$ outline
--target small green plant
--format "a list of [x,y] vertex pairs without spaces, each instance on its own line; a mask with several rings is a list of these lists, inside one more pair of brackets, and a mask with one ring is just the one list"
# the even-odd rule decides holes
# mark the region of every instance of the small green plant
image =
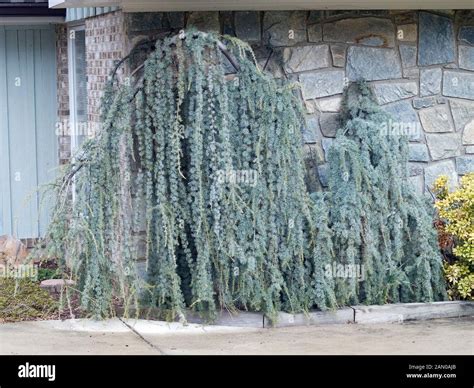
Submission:
[[38,271],[38,279],[37,277],[38,282],[40,282],[44,280],[53,279],[61,279],[62,277],[60,272],[58,269],[48,268],[39,268]]
[[474,286],[474,172],[462,177],[460,186],[456,190],[449,192],[448,180],[446,176],[442,176],[437,179],[434,185],[433,190],[437,198],[435,206],[439,213],[440,221],[438,224],[438,229],[441,237],[440,242],[444,246],[443,241],[446,241],[446,235],[452,236],[454,258],[445,261],[444,266],[444,271],[449,287],[448,294],[451,299],[464,299],[473,300]]
[[15,321],[39,319],[46,319],[58,314],[58,302],[53,299],[47,291],[40,288],[38,283],[27,279],[2,278],[0,281],[0,321]]

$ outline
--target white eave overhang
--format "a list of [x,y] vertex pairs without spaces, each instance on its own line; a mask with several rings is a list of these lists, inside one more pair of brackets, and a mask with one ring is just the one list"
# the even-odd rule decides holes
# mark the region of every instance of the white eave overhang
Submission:
[[92,0],[49,0],[49,7],[54,8],[101,7],[119,6],[126,12],[148,12],[171,11],[194,11],[269,10],[325,10],[376,9],[380,10],[385,9],[469,9],[474,8],[474,0],[384,0],[354,0],[350,1],[344,0]]

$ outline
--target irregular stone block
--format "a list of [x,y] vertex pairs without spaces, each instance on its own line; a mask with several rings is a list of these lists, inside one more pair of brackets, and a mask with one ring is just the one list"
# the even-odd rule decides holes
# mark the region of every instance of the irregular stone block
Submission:
[[320,143],[321,142],[317,142],[317,143],[306,144],[304,148],[304,152],[305,152],[304,156],[305,160],[313,163],[312,166],[313,168],[315,164],[317,165],[324,164],[325,160],[324,159],[324,152]]
[[417,114],[408,100],[402,100],[397,102],[391,103],[383,106],[383,109],[392,116],[387,129],[389,134],[394,135],[407,135],[410,141],[419,141],[421,138],[422,128]]
[[467,146],[466,149],[466,153],[469,154],[474,154],[474,146]]
[[293,73],[324,68],[330,66],[329,49],[328,45],[315,45],[311,46],[304,46],[289,48],[285,48],[283,51],[284,68],[287,73]]
[[175,29],[179,29],[184,27],[185,23],[185,16],[184,12],[168,12],[170,13],[165,13],[167,14],[170,28]]
[[302,85],[302,90],[304,99],[311,99],[325,97],[342,93],[344,85],[344,70],[328,70],[326,71],[320,71],[312,73],[302,74],[298,77]]
[[409,175],[410,177],[417,176],[424,173],[424,164],[422,163],[418,163],[412,162],[408,164],[409,168]]
[[418,79],[419,77],[419,69],[417,68],[409,68],[407,69],[403,69],[403,76],[404,78],[413,79]]
[[377,102],[381,105],[400,100],[416,96],[418,93],[418,86],[416,82],[412,81],[398,81],[396,82],[374,83],[372,86]]
[[437,100],[433,97],[425,97],[423,98],[417,98],[413,99],[413,105],[415,109],[420,109],[430,107],[435,105],[436,101]]
[[270,11],[264,13],[263,26],[265,42],[272,46],[291,46],[306,41],[306,11]]
[[469,9],[464,9],[466,10],[458,10],[456,11],[455,20],[456,24],[462,26],[473,26],[474,28],[474,14],[473,10]]
[[402,73],[399,58],[396,52],[392,49],[366,47],[352,46],[348,48],[346,71],[347,77],[352,81],[361,80],[361,79],[370,81],[402,78]]
[[269,58],[264,58],[258,61],[259,66],[267,72],[271,74],[273,78],[278,79],[282,78],[286,75],[283,69],[281,64],[282,60],[283,59],[279,58],[277,54],[273,53]]
[[474,101],[450,100],[451,111],[453,117],[456,130],[461,131],[466,125],[474,120]]
[[353,10],[328,10],[326,11],[325,12],[326,18],[340,17],[345,16],[355,16],[357,15],[357,11]]
[[441,88],[442,72],[441,68],[435,68],[431,69],[420,69],[420,96],[426,96],[433,95],[437,94],[441,92]]
[[261,39],[261,31],[260,16],[259,12],[247,11],[237,11],[234,16],[235,32],[237,37],[247,42],[259,42]]
[[452,125],[448,108],[446,105],[440,105],[420,110],[419,114],[420,120],[425,131],[431,133],[453,132],[454,129]]
[[465,155],[456,158],[457,173],[460,175],[463,175],[474,172],[474,156],[469,155]]
[[273,49],[263,46],[258,46],[253,49],[257,61],[263,60],[267,60],[272,54],[280,53],[282,51],[279,49]]
[[443,84],[443,95],[452,97],[456,97],[469,99],[474,100],[474,74],[471,73],[449,70],[444,71]]
[[463,139],[462,137],[463,144],[474,144],[474,119],[465,125],[463,132]]
[[397,39],[402,42],[416,42],[417,40],[417,25],[416,23],[413,23],[409,24],[399,25],[397,28]]
[[426,12],[420,12],[419,17],[419,39],[418,62],[420,66],[449,63],[455,61],[455,48],[453,24],[449,18]]
[[346,46],[342,44],[332,44],[330,47],[332,56],[333,66],[338,67],[344,67],[346,62]]
[[304,100],[304,104],[306,111],[306,113],[312,114],[317,112],[316,100]]
[[409,146],[409,161],[416,162],[428,162],[429,160],[429,155],[427,146],[424,144],[419,143],[419,144],[414,143],[410,143]]
[[145,12],[141,13],[130,13],[126,16],[128,23],[127,27],[129,33],[135,32],[157,30],[163,29],[168,27],[166,23],[166,19],[163,13],[151,12]]
[[394,26],[391,20],[371,17],[366,18],[346,19],[340,20],[330,23],[325,23],[323,27],[323,39],[327,42],[333,42],[354,43],[374,46],[393,47],[395,42],[394,33]]
[[436,100],[438,104],[446,104],[448,103],[448,99],[446,97],[440,96],[436,98]]
[[220,33],[220,27],[219,16],[218,12],[203,12],[199,11],[197,12],[191,12],[188,17],[187,26],[188,28],[192,26],[201,31],[212,31]]
[[320,129],[319,121],[318,117],[314,115],[311,115],[306,117],[306,124],[304,127],[302,131],[303,142],[306,144],[312,143],[316,143],[318,140],[319,129]]
[[332,138],[322,138],[322,147],[324,152],[325,158],[325,160],[328,160],[328,153],[334,141],[334,139]]
[[474,45],[474,26],[464,26],[460,28],[458,36],[458,39],[463,42],[472,45]]
[[426,138],[431,157],[434,160],[438,160],[445,159],[453,157],[460,155],[462,150],[461,143],[461,137],[459,133],[427,133]]
[[341,96],[335,96],[333,97],[329,97],[315,100],[316,106],[319,111],[324,112],[337,112],[339,111],[341,106],[342,98]]
[[321,19],[322,21],[324,15],[323,14],[324,11],[310,11],[308,17],[307,21],[308,25],[321,22]]
[[321,42],[322,40],[322,25],[320,24],[315,24],[308,26],[307,31],[308,29],[308,41],[311,42]]
[[462,69],[470,70],[474,71],[474,47],[464,46],[460,46],[458,47],[459,63],[459,67]]
[[396,24],[402,24],[417,23],[418,21],[418,16],[416,11],[400,10],[390,10],[390,14],[393,15],[394,20]]
[[320,125],[322,134],[326,137],[330,138],[334,138],[336,135],[337,131],[340,127],[339,114],[335,113],[322,113],[320,119]]
[[[454,188],[458,183],[458,177],[453,160],[446,160],[429,164],[425,169],[425,184],[427,188],[432,188],[435,181],[439,176],[444,175],[448,176],[448,184],[450,188]],[[440,136],[439,134],[435,136]]]
[[411,68],[416,66],[417,47],[412,45],[400,44],[399,47],[400,54],[403,68]]
[[329,168],[328,164],[322,164],[324,165],[319,165],[317,169],[318,171],[319,180],[322,186],[324,187],[328,187],[329,172]]
[[414,176],[408,177],[408,180],[414,189],[418,194],[422,194],[424,191],[424,180],[423,175],[418,175]]
[[236,36],[234,26],[234,16],[233,12],[229,11],[222,11],[218,14],[220,14],[220,19],[222,24],[222,28],[223,34],[229,35],[232,36]]

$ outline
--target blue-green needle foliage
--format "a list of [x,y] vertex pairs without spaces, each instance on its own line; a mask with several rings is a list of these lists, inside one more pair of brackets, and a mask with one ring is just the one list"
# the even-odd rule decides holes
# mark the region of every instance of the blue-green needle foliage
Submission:
[[[335,306],[332,280],[324,275],[324,265],[332,263],[333,251],[326,204],[323,197],[312,200],[305,187],[300,132],[304,119],[293,85],[280,84],[260,71],[253,60],[253,53],[243,41],[187,30],[184,36],[160,40],[144,64],[143,80],[133,88],[111,81],[103,101],[103,127],[99,134],[85,144],[58,183],[58,200],[50,230],[48,246],[51,254],[62,258],[77,278],[83,306],[97,317],[114,315],[114,305],[121,304],[126,308],[156,307],[170,319],[185,316],[185,308],[191,308],[212,319],[220,309],[244,309],[263,311],[273,318],[277,311],[302,312],[317,307],[323,309]],[[219,39],[224,39],[231,54],[239,64],[239,71],[234,76],[225,76],[224,68],[229,65],[219,46]],[[146,261],[146,275],[144,281],[137,274],[135,262],[141,255]],[[146,248],[143,253],[138,252],[139,240]]]
[[[212,320],[220,309],[262,311],[274,319],[278,311],[305,312],[313,308],[325,309],[350,303],[376,303],[437,300],[444,296],[440,258],[429,212],[407,183],[407,142],[403,137],[381,135],[380,128],[389,118],[379,110],[366,86],[357,84],[348,89],[344,110],[344,123],[329,154],[330,171],[330,193],[309,195],[305,185],[300,130],[304,123],[295,85],[278,82],[261,72],[248,45],[236,39],[187,30],[182,36],[159,40],[143,66],[143,74],[139,81],[122,83],[112,76],[102,103],[102,127],[96,137],[85,142],[56,184],[56,204],[47,240],[49,254],[59,259],[77,281],[83,307],[97,318],[115,315],[118,304],[127,316],[131,309],[156,308],[169,319],[185,318],[186,309],[192,309]],[[335,264],[362,264],[366,280],[359,282],[356,277],[340,278],[329,270]],[[226,75],[224,69],[230,66],[223,54],[220,38],[240,67],[235,75]],[[143,258],[147,266],[145,276],[138,275],[136,262]]]
[[330,211],[330,227],[333,233],[333,245],[337,263],[345,265],[360,265],[364,275],[362,279],[335,277],[335,291],[338,304],[380,304],[394,302],[426,302],[445,299],[445,288],[442,272],[442,260],[438,247],[431,206],[426,203],[423,197],[416,194],[408,181],[407,167],[408,159],[408,140],[406,134],[400,133],[387,114],[379,108],[369,87],[364,83],[353,83],[346,89],[341,118],[341,127],[329,152],[328,158],[330,175],[328,204]]

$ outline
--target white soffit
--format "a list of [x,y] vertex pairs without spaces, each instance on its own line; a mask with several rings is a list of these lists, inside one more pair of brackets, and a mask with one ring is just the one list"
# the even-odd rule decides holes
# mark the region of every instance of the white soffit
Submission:
[[182,11],[243,10],[296,10],[327,9],[331,10],[370,9],[465,9],[474,8],[474,0],[354,0],[350,1],[344,0],[93,0],[92,0],[49,0],[50,8],[97,7],[120,6],[125,12]]

